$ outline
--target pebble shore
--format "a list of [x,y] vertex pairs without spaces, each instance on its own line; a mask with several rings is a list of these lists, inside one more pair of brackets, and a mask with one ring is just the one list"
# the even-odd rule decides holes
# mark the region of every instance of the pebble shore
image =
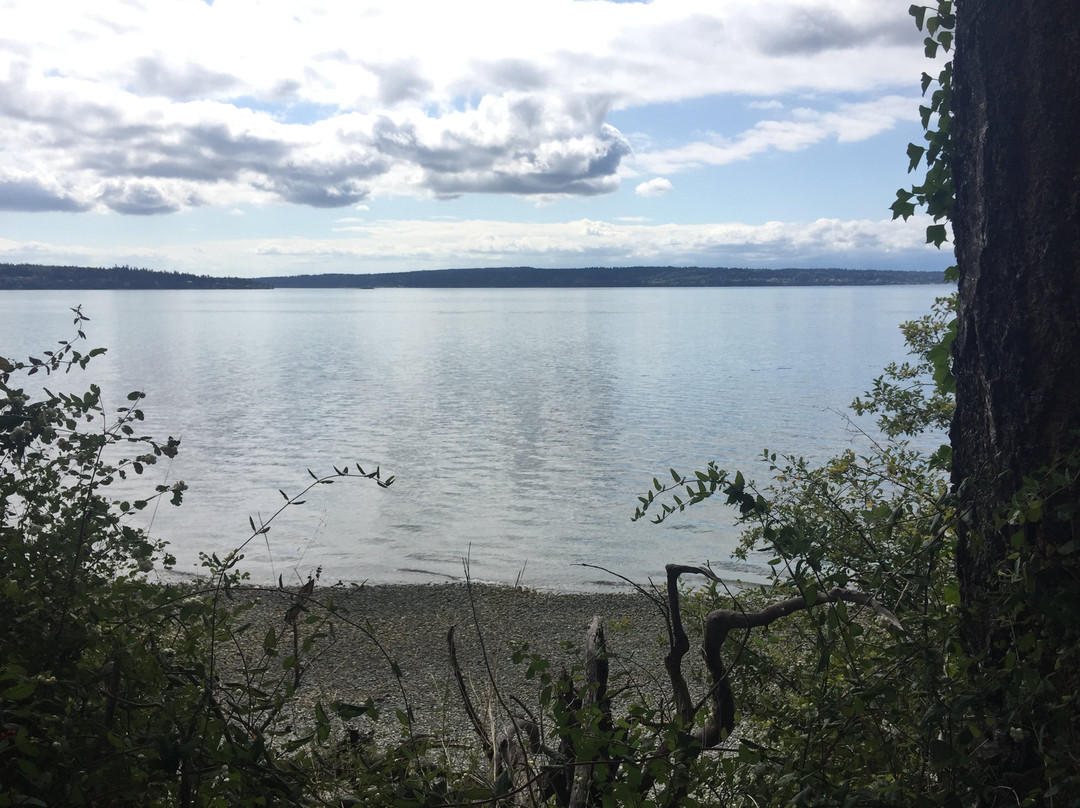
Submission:
[[[321,604],[331,601],[338,615],[331,617],[334,636],[317,642],[305,672],[300,695],[300,710],[319,699],[325,704],[335,700],[359,704],[371,697],[382,714],[381,725],[394,725],[394,712],[409,703],[415,718],[415,731],[455,735],[468,730],[449,659],[447,632],[454,625],[458,660],[479,711],[498,710],[498,700],[493,697],[493,682],[506,701],[512,694],[535,705],[536,682],[525,679],[525,666],[512,663],[512,652],[523,644],[550,661],[554,674],[582,663],[585,634],[594,616],[603,618],[613,678],[631,675],[637,686],[664,688],[665,623],[657,605],[640,593],[566,593],[500,586],[451,584],[373,585],[316,589],[300,621],[301,636],[311,628],[302,622],[310,615],[326,615]],[[287,628],[284,616],[295,599],[295,591],[254,590],[258,603],[246,619],[254,624],[247,634],[252,642],[260,641],[269,627]],[[400,680],[395,676],[390,659],[401,669]],[[291,629],[280,640],[291,642]]]

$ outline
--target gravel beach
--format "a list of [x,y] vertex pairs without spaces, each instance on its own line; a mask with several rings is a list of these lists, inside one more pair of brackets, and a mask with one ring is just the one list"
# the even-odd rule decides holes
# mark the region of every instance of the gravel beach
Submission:
[[[525,680],[525,665],[513,665],[511,652],[522,644],[549,660],[554,674],[582,663],[586,630],[596,614],[604,620],[613,681],[628,673],[639,687],[664,687],[665,622],[656,605],[640,593],[566,593],[472,584],[455,583],[423,585],[376,585],[316,589],[301,622],[301,636],[311,628],[302,623],[306,616],[326,614],[319,604],[331,600],[340,616],[332,617],[334,636],[317,642],[300,691],[300,711],[305,711],[314,700],[360,703],[371,697],[382,715],[378,734],[395,730],[394,710],[403,707],[407,698],[415,716],[415,731],[457,734],[468,730],[449,659],[447,632],[454,625],[458,660],[481,713],[492,704],[492,680],[506,699],[513,695],[535,705],[536,683]],[[250,642],[260,642],[269,627],[287,628],[284,615],[295,600],[295,591],[256,590],[257,605],[248,618],[255,624],[247,634]],[[387,657],[396,662],[402,674],[399,682]],[[286,631],[280,642],[291,643],[291,632]]]

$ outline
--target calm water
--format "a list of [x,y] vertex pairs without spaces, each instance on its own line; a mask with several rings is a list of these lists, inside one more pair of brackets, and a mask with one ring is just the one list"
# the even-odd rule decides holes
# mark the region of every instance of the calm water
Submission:
[[248,545],[245,565],[256,580],[297,579],[322,566],[324,581],[441,581],[461,576],[466,554],[476,579],[513,582],[561,589],[611,586],[613,579],[581,563],[597,564],[638,581],[662,578],[665,562],[711,563],[730,577],[758,578],[763,565],[728,558],[737,536],[729,510],[709,502],[661,526],[629,522],[638,496],[671,467],[688,471],[712,460],[763,478],[761,449],[823,457],[849,446],[855,438],[840,412],[888,363],[905,355],[897,324],[925,313],[944,287],[865,287],[861,288],[534,290],[314,290],[155,292],[0,292],[0,345],[8,356],[36,352],[71,334],[69,306],[82,304],[90,343],[110,350],[88,373],[118,407],[129,390],[144,390],[148,433],[183,436],[180,456],[146,483],[183,479],[191,486],[182,509],[162,505],[153,516],[152,533],[171,542],[180,570],[195,571],[198,551],[226,552],[249,536],[248,517],[269,517],[283,502],[277,489],[297,494],[315,473],[356,461],[397,476],[390,490],[355,480],[321,487],[275,522],[267,538]]

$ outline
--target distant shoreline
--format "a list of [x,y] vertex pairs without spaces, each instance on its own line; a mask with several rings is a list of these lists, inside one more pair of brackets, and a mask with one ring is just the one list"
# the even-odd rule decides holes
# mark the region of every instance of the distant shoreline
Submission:
[[269,289],[268,285],[257,280],[231,277],[215,277],[120,266],[101,268],[66,266],[50,266],[26,264],[0,264],[0,291],[27,290],[167,290],[190,289]]
[[199,289],[346,288],[363,289],[394,288],[636,288],[929,285],[945,284],[943,272],[861,269],[819,269],[797,268],[768,269],[677,267],[602,267],[559,269],[520,267],[430,270],[369,274],[328,274],[250,278],[218,277],[121,266],[102,268],[0,263],[0,290],[121,290],[125,289],[160,290]]

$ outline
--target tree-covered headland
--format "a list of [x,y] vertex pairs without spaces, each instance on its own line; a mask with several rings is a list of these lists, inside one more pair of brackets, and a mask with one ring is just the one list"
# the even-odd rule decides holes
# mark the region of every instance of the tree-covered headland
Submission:
[[266,284],[255,280],[230,277],[217,277],[122,266],[103,268],[0,263],[0,290],[93,289],[159,289],[164,290],[193,289],[254,289],[267,288]]

